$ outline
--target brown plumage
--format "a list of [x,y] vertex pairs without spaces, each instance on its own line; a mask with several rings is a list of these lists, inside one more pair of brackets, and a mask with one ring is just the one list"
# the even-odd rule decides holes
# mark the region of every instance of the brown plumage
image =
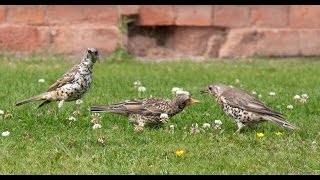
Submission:
[[127,100],[119,103],[113,104],[106,106],[94,106],[90,107],[90,112],[110,112],[124,115],[128,117],[130,121],[142,127],[149,125],[157,125],[165,123],[164,118],[161,117],[161,114],[166,114],[169,116],[165,119],[169,120],[173,116],[181,112],[187,106],[199,101],[190,97],[189,95],[185,94],[178,94],[174,99],[170,100],[171,99],[158,98],[154,97],[141,99],[137,99]]
[[202,93],[207,93],[215,96],[217,103],[221,106],[225,113],[226,113],[234,118],[236,122],[238,127],[237,132],[239,132],[244,126],[252,124],[259,123],[265,121],[270,121],[282,126],[292,129],[297,128],[292,124],[285,121],[282,113],[272,110],[263,103],[255,98],[255,97],[240,89],[230,87],[223,84],[213,84],[200,91]]
[[97,49],[93,48],[88,48],[86,51],[85,56],[80,63],[76,65],[71,69],[67,72],[53,84],[50,86],[46,92],[40,94],[16,103],[15,105],[17,106],[32,102],[37,101],[43,100],[42,104],[39,105],[38,108],[49,103],[53,101],[59,101],[59,108],[63,106],[64,101],[74,101],[80,99],[87,91],[90,87],[92,82],[92,72],[93,66],[99,57]]

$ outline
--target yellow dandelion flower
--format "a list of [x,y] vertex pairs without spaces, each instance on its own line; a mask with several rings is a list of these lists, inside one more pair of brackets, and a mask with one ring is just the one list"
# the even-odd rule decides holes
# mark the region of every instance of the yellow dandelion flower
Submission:
[[175,152],[176,156],[180,157],[184,156],[185,152],[183,150],[179,150]]
[[256,136],[261,139],[264,135],[263,133],[257,133]]
[[284,134],[281,132],[276,132],[275,134],[278,136],[282,136]]

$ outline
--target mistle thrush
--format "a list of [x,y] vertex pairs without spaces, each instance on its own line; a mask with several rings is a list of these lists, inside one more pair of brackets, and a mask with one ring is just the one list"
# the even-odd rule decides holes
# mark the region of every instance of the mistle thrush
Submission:
[[249,125],[266,121],[270,121],[282,126],[292,129],[297,128],[292,124],[285,121],[282,113],[278,112],[272,110],[263,103],[255,98],[255,97],[240,89],[230,87],[226,85],[222,84],[213,84],[200,91],[202,93],[206,93],[210,94],[214,96],[217,102],[222,108],[225,113],[233,117],[237,124],[238,128],[236,132],[240,132],[243,127]]
[[73,101],[81,99],[90,87],[92,82],[92,72],[93,66],[99,57],[98,50],[94,48],[88,48],[85,53],[85,57],[83,57],[80,63],[76,65],[71,69],[67,72],[53,84],[49,87],[47,91],[33,97],[21,101],[16,103],[16,106],[36,101],[44,100],[38,107],[38,108],[49,103],[53,101],[59,101],[58,107],[61,108],[64,102]]
[[174,99],[169,99],[153,97],[149,98],[127,100],[119,103],[113,104],[106,106],[94,106],[90,107],[90,111],[95,112],[110,112],[124,115],[128,117],[129,121],[133,122],[136,125],[141,127],[148,126],[160,125],[166,123],[170,118],[179,113],[183,111],[185,107],[199,101],[193,98],[187,94],[177,94]]

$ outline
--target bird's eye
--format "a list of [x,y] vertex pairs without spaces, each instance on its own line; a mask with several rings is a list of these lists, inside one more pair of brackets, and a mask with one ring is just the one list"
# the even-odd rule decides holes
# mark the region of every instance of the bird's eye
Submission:
[[92,51],[88,49],[88,52],[91,53],[92,53]]
[[212,88],[213,87],[209,86],[209,90],[212,90]]

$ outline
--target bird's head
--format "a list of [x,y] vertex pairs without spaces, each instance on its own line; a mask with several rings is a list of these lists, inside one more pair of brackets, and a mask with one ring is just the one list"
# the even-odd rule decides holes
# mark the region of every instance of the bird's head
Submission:
[[86,51],[86,59],[89,59],[93,62],[91,63],[95,63],[99,58],[99,54],[97,49],[95,48],[88,48]]
[[200,102],[200,101],[191,97],[191,93],[190,95],[188,94],[177,94],[174,101],[175,105],[181,110],[183,110],[185,107],[194,103]]
[[221,95],[222,92],[228,88],[230,88],[230,87],[223,84],[212,84],[208,86],[208,87],[201,90],[199,91],[202,93],[206,93],[216,96],[216,97]]

